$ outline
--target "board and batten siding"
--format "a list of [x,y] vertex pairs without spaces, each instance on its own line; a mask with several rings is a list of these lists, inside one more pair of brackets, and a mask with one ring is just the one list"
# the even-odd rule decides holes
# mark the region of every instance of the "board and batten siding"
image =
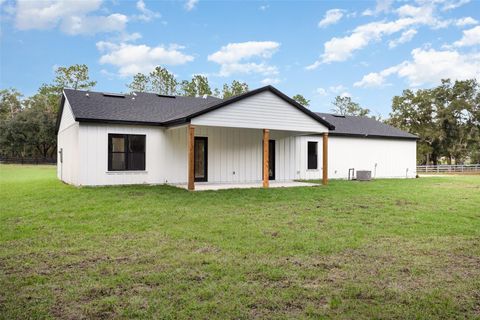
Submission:
[[[79,129],[79,149],[80,177],[78,185],[86,185],[90,186],[101,185],[142,184],[157,184],[164,183],[164,171],[169,169],[164,164],[165,133],[165,129],[155,126],[123,125],[81,123]],[[146,171],[108,171],[108,134],[131,134],[146,135]]]
[[286,130],[317,133],[328,132],[328,128],[316,120],[269,91],[265,91],[230,104],[196,117],[190,121],[194,125],[258,129]]
[[[262,129],[251,129],[195,126],[195,137],[208,137],[208,183],[229,183],[262,182],[263,159],[262,144]],[[322,136],[302,136],[300,132],[270,130],[270,138],[275,141],[275,181],[287,181],[297,179],[317,179],[321,178],[322,148]],[[166,130],[166,147],[165,152],[167,156],[165,164],[168,168],[165,178],[167,183],[176,184],[187,183],[187,127],[183,126]],[[307,170],[307,141],[318,141],[318,170]]]
[[392,139],[353,137],[329,136],[329,178],[334,179],[346,179],[348,176],[348,169],[353,168],[356,170],[371,170],[373,178],[414,178],[416,175],[416,140],[402,139]]
[[57,138],[57,152],[62,151],[63,155],[58,154],[57,159],[57,178],[69,184],[77,185],[79,180],[79,152],[78,148],[79,130],[79,123],[75,121],[69,102],[65,100],[62,114],[61,116]]

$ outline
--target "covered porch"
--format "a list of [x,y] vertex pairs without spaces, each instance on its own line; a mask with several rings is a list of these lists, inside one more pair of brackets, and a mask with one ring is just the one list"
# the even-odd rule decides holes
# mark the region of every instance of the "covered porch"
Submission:
[[[313,186],[318,184],[301,182],[297,180],[321,179],[323,184],[328,184],[328,132],[295,131],[268,129],[205,126],[190,124],[185,126],[169,129],[172,139],[172,149],[179,153],[171,162],[172,171],[179,171],[176,176],[184,174],[185,179],[176,180],[170,179],[172,185],[190,190],[215,190],[235,188],[255,188]],[[309,152],[311,148],[310,144],[314,144],[315,153],[315,168],[310,168]]]
[[[170,150],[177,154],[172,160],[172,170],[178,171],[170,176],[182,179],[170,180],[172,184],[186,184],[189,191],[204,186],[200,183],[240,185],[249,184],[257,186],[259,182],[264,189],[276,183],[287,183],[293,186],[295,180],[321,179],[324,185],[328,183],[328,131],[334,127],[325,120],[272,87],[266,87],[228,99],[210,108],[207,108],[189,116],[179,129],[166,129],[170,132],[181,130],[177,138],[167,139],[171,145]],[[167,136],[175,135],[167,132]],[[171,172],[166,173],[167,178]]]

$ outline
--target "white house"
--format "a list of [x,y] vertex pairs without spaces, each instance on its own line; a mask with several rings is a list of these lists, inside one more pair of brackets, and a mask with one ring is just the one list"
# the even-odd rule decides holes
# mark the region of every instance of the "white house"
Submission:
[[150,93],[115,94],[65,89],[57,122],[58,140],[58,178],[67,183],[79,186],[130,184],[184,184],[192,191],[197,183],[256,183],[268,188],[270,180],[283,181],[321,179],[325,185],[329,178],[344,179],[348,177],[350,169],[371,171],[375,178],[411,178],[416,176],[416,136],[366,117],[341,116],[311,112],[270,85],[224,100],[212,97],[188,97],[159,95]]

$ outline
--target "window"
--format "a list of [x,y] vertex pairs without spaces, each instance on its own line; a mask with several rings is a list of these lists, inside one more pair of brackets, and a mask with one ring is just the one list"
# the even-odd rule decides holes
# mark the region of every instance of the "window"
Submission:
[[108,134],[109,141],[108,166],[108,170],[111,171],[145,170],[145,144],[146,136],[144,135]]
[[308,143],[308,169],[318,169],[318,142],[314,142],[310,141]]

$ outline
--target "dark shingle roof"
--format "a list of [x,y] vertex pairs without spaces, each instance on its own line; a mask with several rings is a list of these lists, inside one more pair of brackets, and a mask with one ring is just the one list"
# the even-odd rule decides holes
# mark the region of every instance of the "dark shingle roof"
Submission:
[[400,138],[409,139],[417,139],[417,136],[401,130],[371,118],[363,116],[342,116],[326,113],[318,113],[316,114],[335,126],[335,130],[331,131],[329,135],[360,136]]
[[[192,118],[264,91],[269,91],[285,101],[329,128],[334,129],[332,125],[314,113],[299,104],[272,86],[265,86],[224,100],[209,96],[205,98],[199,97],[188,97],[180,96],[170,97],[162,96],[152,93],[142,93],[128,94],[123,97],[116,94],[109,95],[104,93],[69,89],[64,89],[65,96],[71,106],[76,121],[131,123],[141,124],[170,125],[188,122]],[[60,116],[57,121],[57,131],[58,129]]]
[[183,114],[193,113],[214,102],[221,102],[221,99],[209,96],[205,98],[201,97],[190,97],[176,96],[175,98],[162,96],[152,93],[148,93],[136,92],[135,95],[129,94],[124,97],[117,97],[107,96],[100,92],[85,91],[69,89],[65,89],[64,91],[75,117],[76,121],[86,121],[90,120],[99,121],[109,121],[151,123],[159,124],[179,118]]
[[[305,108],[272,86],[267,86],[224,100],[209,96],[205,98],[201,97],[189,97],[179,96],[171,97],[148,93],[137,92],[133,94],[127,94],[123,97],[109,96],[104,93],[69,89],[64,90],[66,98],[70,104],[76,121],[127,123],[163,125],[186,122],[191,118],[216,109],[263,91],[268,90],[328,127],[331,135],[339,135],[401,138],[416,139],[416,136],[367,117],[347,116],[341,117],[326,113],[315,113]],[[57,131],[61,115],[61,111],[57,123]]]

